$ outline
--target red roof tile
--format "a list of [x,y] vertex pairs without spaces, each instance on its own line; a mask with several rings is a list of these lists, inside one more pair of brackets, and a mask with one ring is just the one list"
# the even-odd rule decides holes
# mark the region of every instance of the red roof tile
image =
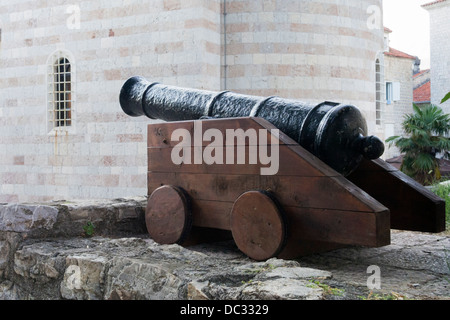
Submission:
[[415,60],[417,58],[414,56],[412,56],[408,54],[390,47],[389,50],[389,52],[385,52],[385,55],[397,57],[411,59]]
[[431,100],[431,83],[432,82],[428,81],[426,83],[414,90],[414,103],[423,103],[430,102]]
[[422,7],[426,7],[431,6],[435,4],[446,2],[448,0],[438,0],[422,5]]
[[422,70],[416,74],[413,75],[414,79],[415,78],[424,74],[425,73],[429,72],[431,70],[429,69],[424,69],[426,70]]

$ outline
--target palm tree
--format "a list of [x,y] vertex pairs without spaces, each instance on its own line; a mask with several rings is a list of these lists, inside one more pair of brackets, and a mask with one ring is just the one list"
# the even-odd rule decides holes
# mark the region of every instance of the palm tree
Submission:
[[389,137],[385,142],[396,145],[404,155],[403,162],[401,168],[402,171],[424,185],[429,185],[436,181],[441,179],[439,167],[439,160],[435,157],[438,155],[444,158],[450,158],[450,139],[447,137],[450,131],[450,116],[444,113],[440,107],[435,105],[428,105],[423,108],[413,104],[414,113],[405,116],[403,127],[406,137],[398,136]]

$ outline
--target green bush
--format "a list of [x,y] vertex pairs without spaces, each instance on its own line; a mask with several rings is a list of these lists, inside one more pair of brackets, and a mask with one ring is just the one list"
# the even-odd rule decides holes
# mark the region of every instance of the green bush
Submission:
[[446,206],[446,221],[447,229],[449,229],[450,227],[450,182],[447,184],[437,184],[432,187],[431,191],[438,196],[445,200]]

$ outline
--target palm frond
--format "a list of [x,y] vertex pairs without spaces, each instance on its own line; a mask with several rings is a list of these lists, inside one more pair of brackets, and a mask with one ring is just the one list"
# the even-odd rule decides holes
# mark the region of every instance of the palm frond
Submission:
[[424,153],[419,153],[421,154],[418,154],[415,160],[413,165],[416,169],[426,171],[430,171],[434,170],[436,166],[435,163],[435,159],[432,155]]
[[440,107],[435,105],[428,105],[423,107],[413,104],[414,113],[405,115],[402,125],[406,136],[397,136],[389,137],[386,142],[397,147],[404,155],[401,170],[418,181],[425,184],[440,178],[439,163],[436,158],[436,154],[440,153],[446,158],[450,158],[450,139],[447,137],[450,132],[450,115],[444,113]]
[[445,103],[446,101],[450,99],[450,93],[449,91],[443,99],[442,98],[441,104]]

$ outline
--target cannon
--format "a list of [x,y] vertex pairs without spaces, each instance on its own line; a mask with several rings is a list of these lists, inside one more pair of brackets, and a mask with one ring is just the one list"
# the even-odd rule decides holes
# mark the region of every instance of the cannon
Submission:
[[367,125],[359,109],[355,106],[325,101],[317,105],[276,97],[259,97],[227,92],[214,92],[152,83],[141,77],[132,77],[123,84],[119,99],[122,110],[131,117],[144,116],[165,121],[148,124],[148,200],[145,218],[149,236],[159,243],[189,245],[206,233],[208,240],[219,234],[229,234],[240,250],[252,259],[265,260],[272,257],[291,258],[351,245],[378,247],[390,244],[390,228],[438,233],[445,230],[445,205],[444,201],[381,159],[385,145],[376,137],[367,135]]
[[275,97],[260,97],[238,94],[226,91],[220,93],[191,89],[181,88],[148,82],[144,77],[132,77],[125,82],[121,91],[120,100],[123,111],[130,116],[138,116],[145,115],[150,118],[168,121],[196,120],[206,118],[260,117],[271,123],[299,144],[336,170],[344,175],[349,175],[359,164],[363,157],[370,159],[377,159],[384,153],[384,145],[376,136],[367,137],[367,125],[359,109],[351,105],[340,104],[327,101],[317,105]]

